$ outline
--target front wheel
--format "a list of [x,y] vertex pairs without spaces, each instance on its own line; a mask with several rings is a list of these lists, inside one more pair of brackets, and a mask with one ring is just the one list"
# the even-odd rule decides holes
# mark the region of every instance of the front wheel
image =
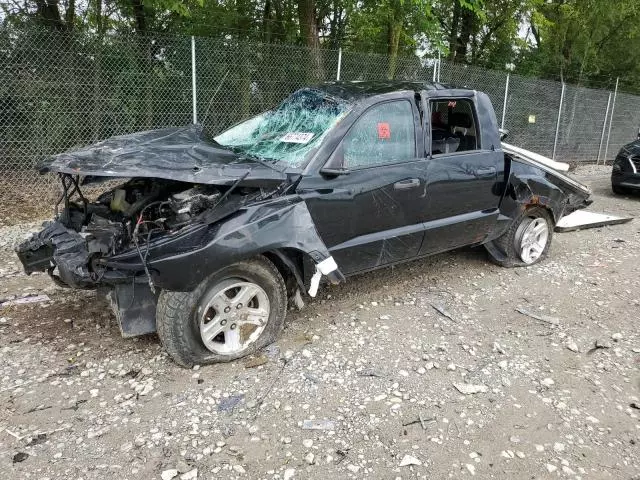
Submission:
[[541,207],[534,207],[526,210],[518,217],[504,234],[486,245],[486,247],[494,261],[498,264],[505,267],[526,266],[538,263],[546,257],[552,240],[554,224],[552,217],[546,209]]
[[285,282],[274,264],[264,257],[235,263],[212,274],[192,292],[179,292],[163,291],[159,297],[156,315],[157,332],[163,345],[170,356],[180,365],[190,367],[196,364],[206,364],[230,361],[250,354],[276,340],[283,326],[286,313],[287,300]]

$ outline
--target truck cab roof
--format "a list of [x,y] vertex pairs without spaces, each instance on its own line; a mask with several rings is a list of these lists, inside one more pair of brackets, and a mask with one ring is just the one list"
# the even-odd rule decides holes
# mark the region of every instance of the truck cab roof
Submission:
[[371,97],[379,95],[397,92],[406,91],[420,92],[425,91],[439,91],[454,90],[457,92],[465,91],[471,94],[473,90],[437,83],[430,82],[410,81],[339,81],[335,82],[327,82],[319,85],[315,88],[328,94],[349,101],[359,101]]

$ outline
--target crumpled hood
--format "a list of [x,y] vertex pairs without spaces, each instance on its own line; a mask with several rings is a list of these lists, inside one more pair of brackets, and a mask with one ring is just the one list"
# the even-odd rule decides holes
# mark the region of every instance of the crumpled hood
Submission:
[[113,137],[90,146],[72,150],[52,157],[46,161],[40,169],[40,173],[55,172],[86,176],[107,177],[139,177],[162,178],[194,183],[223,185],[232,183],[247,174],[242,184],[249,185],[253,184],[260,185],[270,181],[280,183],[287,178],[278,164],[272,168],[224,148],[207,138],[200,125],[193,125],[185,127],[158,129]]

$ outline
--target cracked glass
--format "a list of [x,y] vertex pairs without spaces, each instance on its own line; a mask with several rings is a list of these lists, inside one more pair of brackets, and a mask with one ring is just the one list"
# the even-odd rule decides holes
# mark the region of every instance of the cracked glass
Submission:
[[293,167],[299,167],[306,163],[309,153],[319,146],[325,135],[351,110],[351,104],[315,89],[304,89],[296,92],[289,97],[275,109],[261,114],[235,126],[215,137],[215,142],[236,152],[266,160],[281,162]]

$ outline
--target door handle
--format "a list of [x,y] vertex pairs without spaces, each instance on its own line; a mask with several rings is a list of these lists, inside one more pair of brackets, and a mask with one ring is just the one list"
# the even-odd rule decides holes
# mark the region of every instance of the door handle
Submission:
[[474,171],[474,175],[478,178],[483,178],[492,177],[496,175],[496,168],[494,167],[489,167],[487,168],[483,168],[477,169]]
[[394,189],[397,190],[406,190],[418,187],[420,186],[420,180],[417,178],[411,178],[409,179],[403,180],[395,183],[394,185]]

